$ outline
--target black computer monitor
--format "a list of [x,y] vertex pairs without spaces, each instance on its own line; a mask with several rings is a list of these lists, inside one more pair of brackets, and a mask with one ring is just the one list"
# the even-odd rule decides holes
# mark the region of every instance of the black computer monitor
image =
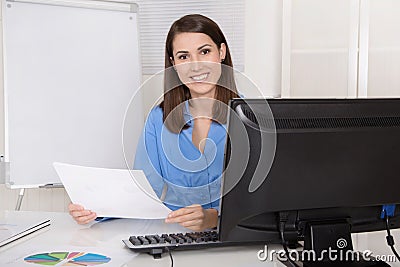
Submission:
[[[352,249],[350,233],[380,230],[385,229],[385,222],[381,217],[383,204],[400,204],[400,99],[235,99],[230,102],[230,109],[227,128],[228,133],[223,180],[219,232],[221,241],[281,243],[280,228],[283,216],[285,221],[284,232],[285,239],[290,242],[304,241],[304,248],[319,250],[338,245],[337,240],[344,239],[348,249]],[[397,208],[390,220],[391,227],[400,228],[400,208]]]

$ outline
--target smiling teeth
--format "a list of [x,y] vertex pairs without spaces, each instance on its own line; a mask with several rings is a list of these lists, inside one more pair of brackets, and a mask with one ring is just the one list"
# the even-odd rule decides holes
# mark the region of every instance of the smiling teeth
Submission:
[[193,80],[198,81],[204,80],[207,76],[209,74],[201,74],[203,75],[193,76],[191,77]]

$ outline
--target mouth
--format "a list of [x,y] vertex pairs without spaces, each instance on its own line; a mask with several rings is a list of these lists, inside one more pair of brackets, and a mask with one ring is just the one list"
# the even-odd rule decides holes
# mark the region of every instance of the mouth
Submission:
[[202,74],[193,76],[189,76],[191,77],[189,78],[195,82],[202,82],[206,80],[207,80],[207,79],[209,75],[209,73],[204,73]]

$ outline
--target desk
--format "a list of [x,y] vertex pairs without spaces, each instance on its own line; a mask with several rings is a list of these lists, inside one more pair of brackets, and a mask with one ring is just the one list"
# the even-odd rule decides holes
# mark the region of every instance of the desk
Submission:
[[[0,266],[44,266],[36,264],[24,262],[24,258],[30,255],[41,253],[61,251],[70,252],[76,251],[89,252],[105,255],[112,259],[108,264],[98,266],[154,266],[167,267],[171,266],[170,257],[165,253],[161,259],[154,260],[152,256],[134,253],[125,247],[122,241],[132,235],[138,235],[159,233],[188,232],[185,228],[175,225],[167,225],[161,220],[143,220],[121,219],[113,220],[97,223],[97,222],[82,226],[77,224],[67,213],[9,211],[16,216],[36,216],[50,219],[53,225],[23,239],[0,248]],[[256,246],[216,248],[192,251],[173,251],[174,267],[189,266],[209,267],[214,266],[259,266],[276,267],[285,265],[278,262],[262,261],[258,260],[257,252],[264,247],[256,244]]]
[[[126,239],[131,235],[138,235],[160,233],[185,232],[186,229],[177,225],[167,225],[161,220],[140,220],[124,219],[112,220],[99,223],[95,222],[87,225],[79,225],[66,213],[9,211],[16,218],[25,216],[46,218],[51,220],[52,225],[40,231],[6,246],[0,248],[0,266],[44,266],[31,263],[25,263],[23,259],[32,254],[60,251],[71,252],[76,251],[98,253],[112,258],[109,263],[99,266],[124,266],[131,267],[146,266],[169,267],[171,263],[168,255],[164,254],[162,258],[155,260],[150,255],[134,253],[125,247],[121,240]],[[173,252],[174,266],[178,267],[195,266],[203,267],[220,266],[251,266],[284,267],[280,262],[262,261],[258,260],[257,253],[263,246],[255,245],[251,246],[229,247],[187,251],[179,251]],[[371,233],[353,234],[353,241],[355,249],[360,251],[368,249],[373,251],[375,255],[392,255],[386,244],[384,231]],[[400,230],[394,230],[392,234],[395,236],[397,250],[400,250]],[[391,262],[390,265],[394,267],[400,267],[400,262]],[[279,250],[281,247],[269,245],[269,249]]]

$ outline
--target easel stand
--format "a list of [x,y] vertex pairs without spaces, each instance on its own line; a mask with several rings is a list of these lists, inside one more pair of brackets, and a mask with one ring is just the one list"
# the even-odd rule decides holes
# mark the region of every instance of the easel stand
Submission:
[[24,198],[25,188],[21,188],[19,193],[18,196],[16,205],[15,210],[18,211],[20,210],[22,204],[23,196]]
[[[26,188],[20,188],[15,209],[16,211],[20,211],[20,210],[22,203],[25,191]],[[39,189],[42,188],[48,189],[57,188],[63,188],[63,185],[60,183],[54,183],[56,184],[51,184],[43,185],[38,187]]]

